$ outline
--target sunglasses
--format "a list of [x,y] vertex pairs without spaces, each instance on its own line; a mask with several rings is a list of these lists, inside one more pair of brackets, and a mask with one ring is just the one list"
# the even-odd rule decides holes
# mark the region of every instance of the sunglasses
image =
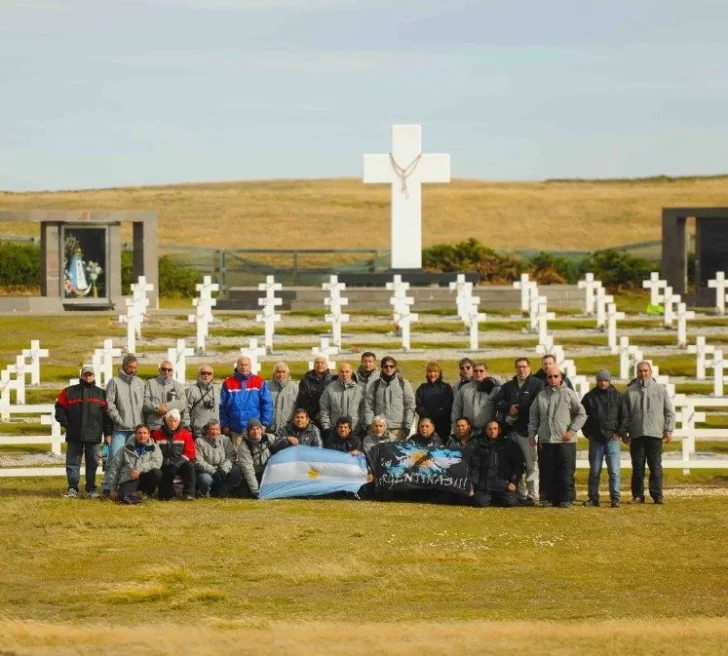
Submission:
[[485,373],[486,371],[486,369],[473,369],[474,373]]
[[213,375],[213,372],[211,371],[202,371],[201,370],[200,375]]
[[168,368],[160,367],[160,371],[163,372],[172,372],[173,370],[172,368]]
[[548,374],[547,379],[559,379],[560,377],[560,375],[549,375]]
[[396,368],[396,365],[392,364],[386,364],[381,366],[384,369],[392,369]]

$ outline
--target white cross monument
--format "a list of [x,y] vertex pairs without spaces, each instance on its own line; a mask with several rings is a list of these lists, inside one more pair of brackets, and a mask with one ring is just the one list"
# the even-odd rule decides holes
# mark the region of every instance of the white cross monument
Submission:
[[711,359],[706,361],[706,368],[713,368],[713,395],[716,397],[723,397],[724,373],[724,366],[723,353],[722,349],[715,349]]
[[616,304],[610,302],[607,306],[607,325],[608,345],[611,353],[616,354],[619,352],[619,347],[617,341],[617,321],[625,319],[626,313],[617,311]]
[[595,308],[595,293],[602,285],[601,281],[595,279],[593,273],[585,273],[585,279],[578,281],[578,288],[585,290],[585,312],[588,316],[594,314]]
[[696,354],[696,380],[705,380],[706,376],[706,355],[712,355],[715,351],[715,346],[706,344],[706,338],[703,336],[697,336],[695,345],[689,345],[687,348],[687,352]]
[[[329,369],[334,369],[336,366],[336,361],[331,360],[331,356],[338,354],[339,350],[336,346],[331,344],[328,338],[322,337],[320,340],[320,347],[313,347],[311,350],[315,357],[320,356],[326,357]],[[313,369],[313,360],[308,362],[309,369]]]
[[514,289],[520,290],[521,300],[521,312],[524,314],[529,313],[531,306],[531,298],[538,295],[537,288],[537,282],[529,280],[529,275],[526,273],[522,273],[519,280],[512,283]]
[[22,356],[30,359],[31,385],[40,385],[40,358],[45,358],[49,356],[49,350],[40,348],[39,340],[31,340],[31,344],[30,349],[22,349]]
[[113,357],[121,357],[121,349],[113,347],[113,339],[104,339],[103,348],[96,348],[94,354],[94,367],[97,377],[96,384],[104,388],[114,375],[113,368]]
[[266,296],[258,299],[258,305],[262,307],[262,312],[256,315],[256,322],[264,322],[264,346],[268,352],[272,352],[273,348],[273,340],[275,328],[275,324],[281,320],[281,315],[276,312],[276,307],[281,306],[284,300],[275,296],[275,293],[282,290],[282,284],[275,282],[274,276],[270,275],[266,277],[266,282],[258,284],[258,289],[265,292]]
[[[267,354],[267,350],[263,347],[259,347],[257,338],[249,338],[249,343],[248,347],[241,347],[239,351],[239,357],[245,357],[249,358],[251,367],[251,372],[256,375],[259,373],[261,366],[259,360],[259,356],[262,357]],[[238,366],[236,362],[234,366]]]
[[341,292],[346,289],[346,284],[338,282],[338,276],[331,275],[328,283],[322,283],[322,289],[329,292],[329,296],[324,299],[324,305],[330,309],[330,313],[325,315],[325,321],[332,324],[332,340],[334,345],[340,350],[342,341],[342,324],[348,322],[350,318],[349,314],[342,313],[342,307],[348,304],[348,298],[341,296]]
[[607,305],[614,302],[614,297],[606,293],[606,291],[602,286],[596,290],[596,296],[595,300],[596,308],[597,328],[605,328],[606,320],[606,311]]
[[650,290],[650,305],[659,305],[662,299],[662,295],[660,293],[660,289],[664,289],[667,285],[667,281],[661,280],[658,272],[651,272],[649,280],[642,280],[642,287]]
[[725,304],[728,299],[728,282],[723,271],[717,271],[714,279],[708,281],[708,287],[716,289],[716,310],[718,314],[723,315],[725,312]]
[[184,385],[186,381],[186,357],[195,355],[195,350],[185,345],[185,339],[178,339],[176,347],[167,349],[167,359],[173,364],[173,379]]
[[676,314],[678,322],[677,327],[677,344],[679,348],[686,348],[687,344],[687,321],[690,320],[695,319],[696,316],[694,311],[688,311],[685,303],[680,302],[677,306],[677,312]]
[[450,183],[450,154],[422,154],[422,127],[418,125],[393,125],[392,130],[392,141],[391,152],[387,154],[364,155],[363,166],[363,183],[391,183],[391,269],[422,269],[422,258],[421,184],[426,183]]

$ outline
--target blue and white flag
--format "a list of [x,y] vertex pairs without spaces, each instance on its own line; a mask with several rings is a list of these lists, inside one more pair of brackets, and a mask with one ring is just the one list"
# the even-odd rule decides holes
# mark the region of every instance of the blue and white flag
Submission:
[[292,446],[274,454],[268,461],[263,475],[259,494],[261,499],[268,499],[294,497],[319,496],[341,491],[356,492],[367,482],[367,471],[366,460],[363,455],[355,456],[337,451],[307,446]]

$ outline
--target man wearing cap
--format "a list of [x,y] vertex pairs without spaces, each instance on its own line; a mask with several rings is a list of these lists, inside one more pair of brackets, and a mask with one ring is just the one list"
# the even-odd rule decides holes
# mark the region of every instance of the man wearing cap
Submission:
[[620,507],[620,475],[621,457],[620,453],[621,395],[611,383],[611,373],[603,368],[596,374],[596,387],[586,394],[582,400],[587,416],[587,420],[581,431],[589,439],[589,460],[590,468],[588,486],[588,499],[584,502],[583,506],[599,506],[599,485],[603,461],[606,457],[609,480],[609,488],[611,507],[616,508]]
[[657,383],[652,376],[652,368],[649,362],[643,361],[637,364],[637,379],[629,384],[622,398],[622,423],[620,432],[624,437],[625,443],[629,444],[632,463],[632,475],[631,484],[632,498],[630,503],[645,503],[644,481],[645,463],[649,468],[649,493],[655,504],[663,504],[662,475],[662,453],[663,443],[671,440],[675,424],[675,415],[665,386]]
[[95,384],[95,373],[92,366],[84,366],[81,371],[81,379],[79,383],[65,388],[59,395],[55,405],[55,418],[66,431],[65,438],[67,444],[66,459],[66,468],[68,487],[67,498],[77,498],[79,493],[81,459],[85,456],[86,468],[86,495],[90,498],[98,498],[95,481],[98,464],[98,445],[104,436],[112,434],[112,423],[108,415],[105,392]]

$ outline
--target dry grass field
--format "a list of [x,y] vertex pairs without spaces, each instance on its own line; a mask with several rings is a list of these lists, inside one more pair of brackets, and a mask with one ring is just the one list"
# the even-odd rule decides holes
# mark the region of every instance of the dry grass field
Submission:
[[[44,193],[0,193],[0,209],[55,208],[157,210],[161,216],[160,242],[212,247],[245,248],[390,248],[389,212],[390,190],[386,185],[365,185],[356,179],[329,179],[216,183]],[[728,206],[728,177],[608,181],[534,182],[530,183],[457,180],[448,185],[428,185],[423,194],[424,244],[449,243],[473,237],[496,249],[592,250],[660,238],[662,206]],[[3,234],[31,234],[37,227],[13,223],[0,225]]]

